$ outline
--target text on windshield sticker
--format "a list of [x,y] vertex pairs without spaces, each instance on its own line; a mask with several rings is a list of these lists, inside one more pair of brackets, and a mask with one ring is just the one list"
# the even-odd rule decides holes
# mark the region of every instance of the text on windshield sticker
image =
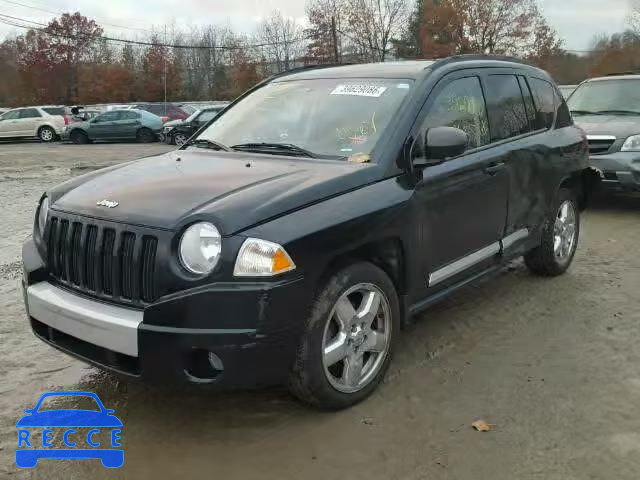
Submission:
[[377,98],[381,96],[387,89],[387,87],[381,86],[361,84],[344,84],[342,85],[338,85],[331,93],[331,95],[346,95],[357,96],[372,97]]

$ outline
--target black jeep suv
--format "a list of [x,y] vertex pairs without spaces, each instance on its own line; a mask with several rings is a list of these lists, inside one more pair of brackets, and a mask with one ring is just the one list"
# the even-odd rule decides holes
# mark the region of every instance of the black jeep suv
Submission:
[[545,72],[514,61],[481,56],[463,56],[440,60],[302,69],[272,78],[246,93],[178,151],[122,164],[73,179],[44,193],[37,210],[33,236],[23,248],[25,300],[33,332],[45,342],[80,359],[124,375],[163,382],[183,381],[224,386],[287,384],[298,397],[318,407],[333,409],[346,407],[367,397],[379,384],[389,364],[403,321],[459,288],[499,269],[522,254],[533,273],[550,276],[562,274],[571,263],[578,243],[580,213],[591,181],[585,135],[575,125],[556,87]]
[[568,103],[578,125],[586,131],[591,155],[591,165],[601,176],[601,185],[607,192],[640,192],[640,75],[615,75],[607,77],[590,79],[580,85],[571,96]]

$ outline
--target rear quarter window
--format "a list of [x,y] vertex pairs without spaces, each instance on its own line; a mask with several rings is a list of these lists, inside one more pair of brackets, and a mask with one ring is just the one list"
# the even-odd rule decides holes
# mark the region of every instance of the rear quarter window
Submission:
[[554,88],[550,82],[536,78],[529,78],[528,80],[532,91],[536,108],[536,116],[535,129],[550,129],[553,125],[555,114],[555,104],[556,104]]
[[43,111],[50,115],[54,115],[63,116],[65,115],[65,111],[64,107],[48,107],[46,108],[42,108]]

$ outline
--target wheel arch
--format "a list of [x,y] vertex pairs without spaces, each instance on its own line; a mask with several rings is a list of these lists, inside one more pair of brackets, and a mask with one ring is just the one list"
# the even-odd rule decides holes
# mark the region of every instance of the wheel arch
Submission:
[[564,178],[560,184],[559,189],[567,188],[573,191],[577,197],[579,206],[581,210],[587,208],[600,180],[599,174],[592,168],[587,168],[582,170],[574,172],[568,176]]

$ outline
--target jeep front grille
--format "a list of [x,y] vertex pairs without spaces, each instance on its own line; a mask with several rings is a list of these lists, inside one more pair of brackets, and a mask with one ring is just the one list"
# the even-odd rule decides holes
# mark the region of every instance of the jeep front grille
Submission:
[[54,280],[70,288],[94,296],[123,303],[141,304],[153,302],[156,298],[155,278],[156,256],[158,241],[155,236],[130,231],[119,224],[93,224],[89,219],[77,217],[65,217],[57,215],[49,219],[46,238],[48,271]]

